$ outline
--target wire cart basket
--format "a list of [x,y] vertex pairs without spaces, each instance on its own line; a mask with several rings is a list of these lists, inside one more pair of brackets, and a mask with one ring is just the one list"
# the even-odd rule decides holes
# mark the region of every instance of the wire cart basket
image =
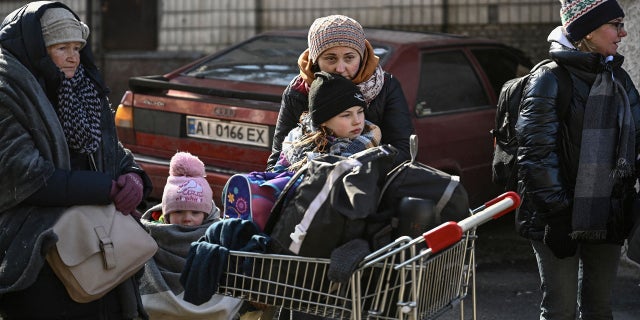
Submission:
[[476,320],[475,281],[475,255],[474,247],[476,227],[490,220],[495,219],[517,208],[520,202],[519,196],[513,192],[507,192],[474,210],[471,216],[459,222],[446,222],[416,238],[400,237],[390,244],[368,255],[344,284],[328,280],[330,259],[236,251],[230,251],[225,274],[218,287],[218,293],[231,296],[255,303],[275,306],[308,314],[334,319],[433,319],[455,306],[460,305],[460,318],[464,319],[464,300],[471,287],[472,299],[472,317]]

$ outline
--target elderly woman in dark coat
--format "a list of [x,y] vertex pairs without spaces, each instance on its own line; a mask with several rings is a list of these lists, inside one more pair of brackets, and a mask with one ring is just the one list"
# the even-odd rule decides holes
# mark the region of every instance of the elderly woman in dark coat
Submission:
[[89,29],[71,9],[59,2],[39,1],[25,5],[8,15],[0,27],[0,184],[0,282],[0,314],[3,319],[130,319],[145,318],[135,277],[126,281],[100,299],[89,303],[78,303],[72,300],[43,257],[58,238],[51,228],[66,208],[75,205],[104,205],[112,203],[124,214],[136,213],[136,208],[152,187],[149,179],[118,140],[115,129],[114,116],[107,97],[108,90],[94,62],[88,39]]

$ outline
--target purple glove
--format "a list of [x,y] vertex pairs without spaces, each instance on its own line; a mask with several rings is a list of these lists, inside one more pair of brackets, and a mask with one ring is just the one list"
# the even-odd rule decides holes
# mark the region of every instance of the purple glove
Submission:
[[[136,212],[137,205],[141,202],[143,194],[143,185],[141,177],[135,173],[128,173],[118,177],[116,185],[119,189],[116,194],[112,198],[117,210],[126,215]],[[113,185],[112,187],[112,193],[113,191]]]
[[109,195],[109,199],[113,200],[117,194],[120,190],[119,186],[118,188],[117,182],[112,180],[112,183]]

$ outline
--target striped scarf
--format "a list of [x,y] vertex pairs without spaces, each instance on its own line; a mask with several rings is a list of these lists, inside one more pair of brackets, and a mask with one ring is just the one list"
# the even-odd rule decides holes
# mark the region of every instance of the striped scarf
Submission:
[[101,129],[100,125],[101,117],[101,103],[94,85],[90,79],[86,76],[81,64],[72,78],[64,78],[58,90],[58,102],[57,114],[70,149],[78,153],[91,154],[97,150],[101,140]]
[[572,223],[573,231],[570,237],[581,240],[597,240],[606,239],[607,233],[607,224],[611,211],[611,199],[613,187],[616,183],[633,176],[635,169],[635,128],[626,91],[619,81],[614,79],[610,64],[608,63],[605,71],[598,74],[592,86],[585,106],[580,156],[575,189]]

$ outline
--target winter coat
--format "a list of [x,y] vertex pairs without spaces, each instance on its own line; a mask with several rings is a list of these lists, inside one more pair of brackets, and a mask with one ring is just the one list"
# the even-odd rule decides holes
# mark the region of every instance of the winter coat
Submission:
[[[34,286],[48,291],[47,305],[36,308],[15,308],[26,317],[53,316],[58,312],[71,316],[77,311],[83,314],[88,310],[112,313],[119,312],[118,318],[131,318],[144,315],[137,292],[130,279],[101,299],[87,304],[78,304],[70,300],[61,284],[46,265],[45,256],[49,248],[55,244],[57,236],[51,229],[66,207],[84,204],[109,204],[110,184],[120,175],[130,172],[138,173],[144,181],[144,196],[151,191],[151,183],[147,175],[135,162],[131,153],[118,142],[113,113],[107,97],[108,91],[94,62],[89,43],[80,51],[81,64],[98,91],[102,102],[101,123],[101,144],[93,155],[95,170],[91,169],[89,157],[70,151],[55,109],[57,105],[57,89],[64,76],[48,55],[43,39],[39,20],[46,9],[59,6],[73,12],[64,3],[41,1],[30,3],[9,14],[0,27],[0,133],[0,187],[0,263],[3,267],[0,273],[0,311],[16,303],[7,303],[7,299],[15,299]],[[111,310],[104,310],[107,304]]]
[[[398,79],[385,72],[384,77],[384,84],[381,91],[365,110],[365,118],[380,127],[382,134],[381,144],[390,144],[397,148],[399,152],[395,162],[400,163],[410,158],[409,151],[409,137],[413,132],[413,126],[410,119],[407,102]],[[300,83],[304,82],[298,74],[287,87],[283,93],[280,111],[274,135],[272,152],[267,163],[267,171],[271,171],[279,158],[283,140],[291,130],[296,127],[303,112],[308,110],[308,89]]]
[[[542,240],[545,226],[550,220],[560,215],[571,213],[580,155],[585,103],[596,75],[604,70],[604,57],[600,54],[583,52],[569,49],[555,42],[550,51],[551,58],[569,71],[572,82],[572,96],[568,109],[564,109],[561,120],[557,111],[556,98],[558,94],[558,80],[549,69],[542,68],[533,74],[524,89],[520,115],[516,128],[519,146],[518,153],[518,166],[519,192],[522,197],[522,203],[516,215],[516,229],[524,237],[536,240]],[[628,234],[630,224],[631,204],[635,194],[631,181],[615,185],[612,196],[612,206],[619,207],[609,218],[606,242],[621,243]],[[640,150],[640,101],[638,92],[628,74],[621,66],[624,58],[618,54],[613,60],[613,73],[615,78],[621,82],[627,93],[635,126],[636,150]],[[636,162],[636,177],[639,168]]]

